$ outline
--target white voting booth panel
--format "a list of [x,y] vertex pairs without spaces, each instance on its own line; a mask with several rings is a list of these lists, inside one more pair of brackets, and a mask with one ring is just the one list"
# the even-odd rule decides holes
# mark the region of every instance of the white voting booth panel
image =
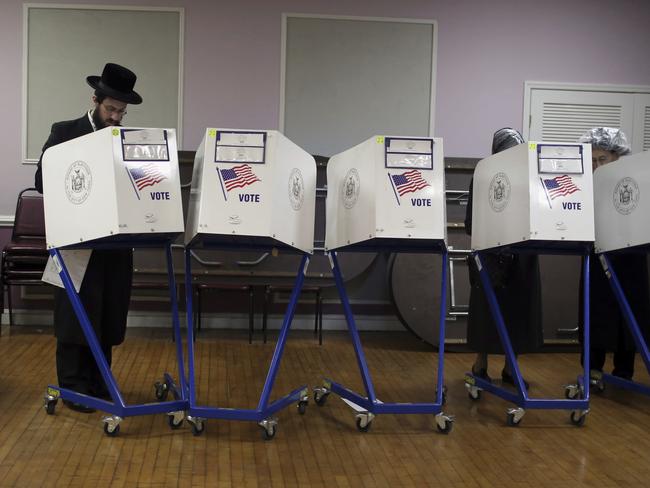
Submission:
[[78,245],[104,238],[114,240],[138,234],[178,234],[184,231],[175,129],[109,127],[49,148],[43,155],[42,165],[47,246],[52,247]]
[[331,157],[327,167],[328,194],[326,201],[326,249],[331,250],[375,239],[401,239],[446,241],[446,215],[443,146],[442,139],[437,138],[374,136],[358,145]]
[[600,167],[594,172],[594,185],[596,240],[595,246],[596,252],[607,252],[630,247],[645,245],[650,243],[650,225],[648,225],[650,210],[650,150],[629,156],[625,156],[614,162]]
[[586,144],[559,144],[539,142],[529,142],[485,158],[478,163],[474,174],[473,187],[472,232],[471,245],[473,249],[478,250],[535,241],[589,242],[594,240],[593,183],[591,165],[591,146]]
[[280,243],[309,253],[313,253],[316,187],[316,164],[314,158],[279,132],[271,130],[262,131],[208,128],[196,153],[185,239],[188,244],[199,237],[221,243],[253,242],[263,245],[276,245]]

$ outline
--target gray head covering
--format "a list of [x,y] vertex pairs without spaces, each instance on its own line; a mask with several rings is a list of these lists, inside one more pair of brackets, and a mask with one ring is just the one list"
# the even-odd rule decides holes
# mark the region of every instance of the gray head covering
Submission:
[[502,128],[496,131],[493,136],[492,149],[492,154],[495,154],[525,142],[521,134],[517,130],[507,127],[509,128]]
[[630,151],[630,146],[625,135],[620,129],[607,127],[597,127],[590,130],[582,136],[580,137],[579,142],[584,143],[591,144],[593,149],[600,149],[617,153],[620,156],[627,155]]

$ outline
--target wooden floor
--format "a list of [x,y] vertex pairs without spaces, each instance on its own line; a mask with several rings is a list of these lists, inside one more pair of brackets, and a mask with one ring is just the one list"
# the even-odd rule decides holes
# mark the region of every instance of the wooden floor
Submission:
[[[271,441],[262,441],[261,430],[254,423],[208,420],[203,435],[195,438],[187,426],[171,431],[164,415],[125,418],[118,437],[108,437],[102,432],[101,413],[79,414],[58,404],[55,415],[46,415],[41,403],[46,383],[55,381],[54,356],[55,341],[48,330],[3,327],[0,346],[0,486],[160,487],[185,486],[331,486],[544,487],[650,487],[650,399],[612,388],[594,399],[584,428],[572,426],[565,411],[528,410],[519,427],[505,426],[507,403],[485,393],[479,401],[470,401],[463,385],[463,374],[472,361],[472,354],[446,354],[447,411],[457,417],[450,435],[438,434],[432,415],[377,416],[368,434],[357,432],[352,411],[333,394],[322,408],[311,402],[304,417],[293,407],[280,412],[277,436]],[[247,345],[246,332],[211,331],[201,334],[197,347],[200,404],[253,408],[257,403],[274,343]],[[434,390],[436,355],[405,332],[364,333],[365,349],[378,396],[385,401],[431,401]],[[280,396],[303,384],[317,385],[325,374],[362,393],[353,350],[345,333],[326,333],[323,347],[307,332],[291,333],[273,396]],[[130,330],[127,341],[114,352],[114,372],[128,403],[144,403],[153,400],[153,384],[165,370],[175,371],[174,348],[165,330]],[[558,353],[522,356],[522,368],[535,396],[563,397],[563,386],[578,374],[578,355]],[[498,378],[503,361],[496,357],[489,372]],[[648,382],[645,371],[639,377]]]

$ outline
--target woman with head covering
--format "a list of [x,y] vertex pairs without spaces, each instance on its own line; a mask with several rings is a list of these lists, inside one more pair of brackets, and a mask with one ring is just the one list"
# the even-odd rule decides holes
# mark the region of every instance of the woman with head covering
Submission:
[[[528,254],[515,254],[504,252],[482,253],[484,263],[488,271],[509,335],[515,354],[532,352],[542,344],[542,328],[541,289],[538,256]],[[470,293],[467,340],[469,347],[478,353],[471,372],[476,376],[490,381],[487,371],[488,367],[488,354],[504,354],[495,324],[493,320],[474,260],[469,259],[469,268],[471,289]],[[519,132],[511,128],[502,128],[494,133],[492,147],[492,155],[523,143],[523,138]],[[465,224],[467,234],[471,236],[472,226],[472,202],[473,180],[470,185]],[[514,380],[507,360],[501,374],[503,382],[514,385]]]
[[[597,258],[592,252],[590,260],[590,371],[591,383],[602,391],[602,373],[608,351],[614,351],[614,366],[612,374],[630,380],[634,372],[635,346],[604,272]],[[647,259],[645,252],[618,254],[610,256],[610,260],[637,320],[646,337],[649,337],[650,313]],[[626,136],[620,129],[605,127],[596,127],[584,134],[578,141],[592,145],[592,169],[611,163],[631,152]],[[582,330],[583,317],[582,290],[580,294],[579,325]],[[582,276],[580,290],[583,286]]]
[[619,159],[619,157],[630,153],[630,148],[625,134],[619,129],[607,127],[597,127],[590,130],[579,139],[580,143],[592,144],[592,170],[594,171],[599,167]]

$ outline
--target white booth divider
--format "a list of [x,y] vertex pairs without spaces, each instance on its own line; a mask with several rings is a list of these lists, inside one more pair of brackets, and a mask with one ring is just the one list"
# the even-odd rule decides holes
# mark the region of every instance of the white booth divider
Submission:
[[280,133],[272,130],[254,131],[208,128],[196,153],[185,241],[189,243],[201,236],[214,242],[240,242],[248,239],[259,244],[283,244],[308,253],[313,252],[316,187],[316,166],[314,158]]
[[650,150],[636,154],[622,157],[618,161],[599,167],[594,173],[595,218],[596,252],[606,252],[643,245],[650,244],[650,226],[648,220],[650,212]]
[[116,242],[121,239],[133,238],[138,235],[153,239],[184,232],[184,227],[175,130],[169,129],[109,127],[51,147],[44,153],[42,163],[47,246],[58,248],[106,239]]
[[556,144],[540,142],[522,144],[488,157],[479,162],[474,173],[472,225],[472,248],[478,250],[487,249],[533,241],[563,241],[570,242],[594,240],[593,187],[591,165],[591,146],[586,144]]
[[443,146],[442,140],[437,138],[375,136],[358,145],[330,158],[327,169],[328,193],[327,198],[326,249],[331,250],[378,239],[377,245],[389,240],[439,240],[446,241],[446,215]]

